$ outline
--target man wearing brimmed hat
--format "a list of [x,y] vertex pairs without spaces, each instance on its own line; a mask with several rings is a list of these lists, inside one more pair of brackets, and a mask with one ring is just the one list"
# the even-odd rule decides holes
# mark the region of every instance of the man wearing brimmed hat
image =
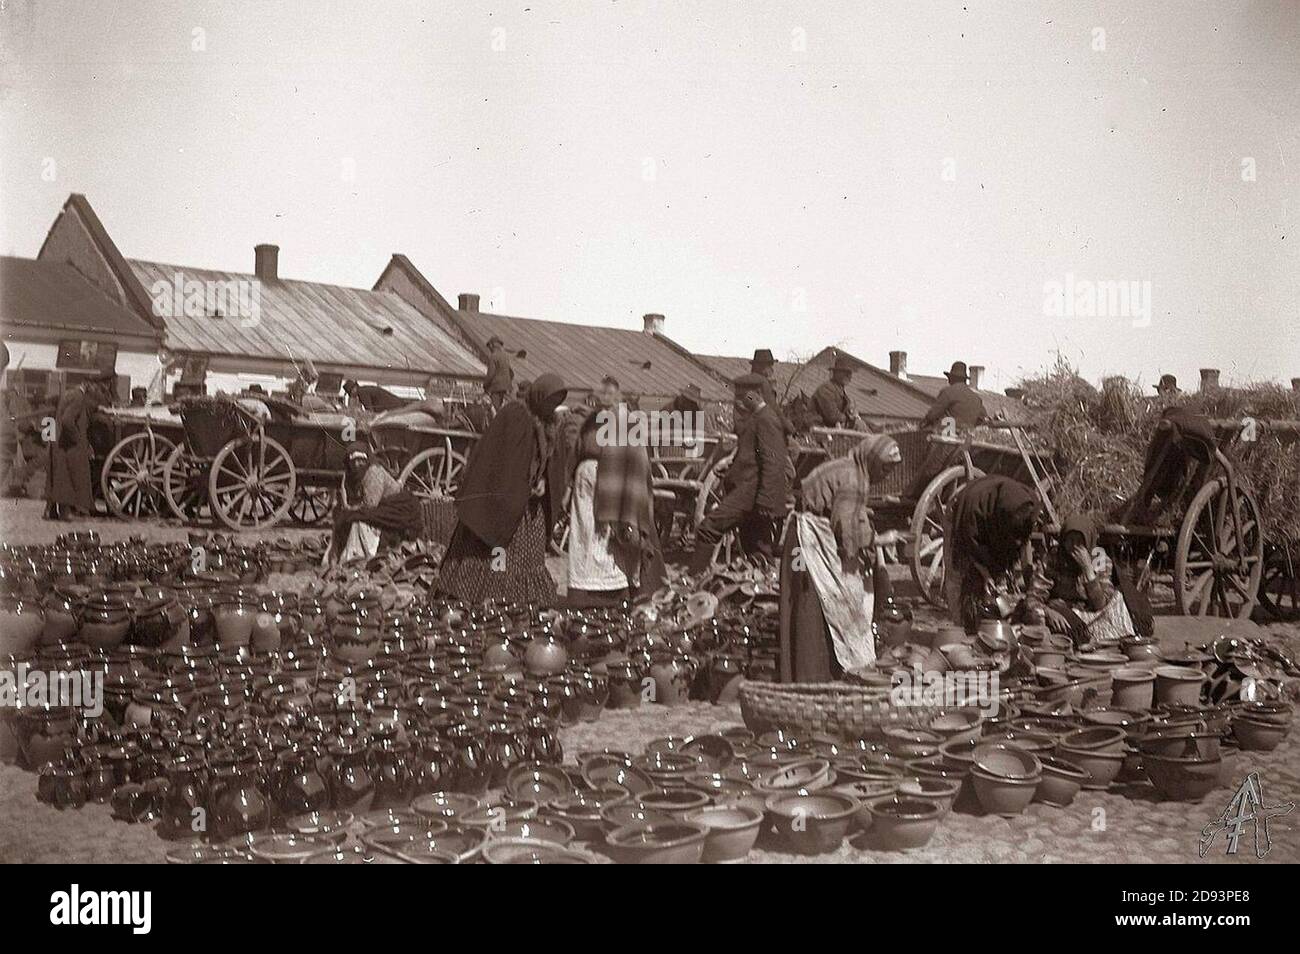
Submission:
[[972,427],[987,416],[982,400],[977,392],[970,387],[967,367],[964,361],[954,361],[949,371],[944,374],[950,383],[940,391],[922,421],[922,427],[932,427],[946,418],[952,418],[960,429]]
[[854,428],[859,422],[857,414],[848,395],[846,388],[854,370],[852,360],[846,355],[838,352],[832,366],[829,379],[821,384],[813,394],[812,401],[820,423],[825,427],[840,428]]
[[724,497],[699,525],[690,566],[691,575],[699,575],[710,565],[716,544],[733,528],[739,530],[742,545],[748,553],[772,557],[777,523],[784,515],[788,490],[788,456],[782,423],[775,411],[763,398],[763,377],[750,372],[734,381],[736,409],[748,412],[738,432],[736,452],[723,480]]
[[1178,385],[1177,380],[1175,375],[1168,373],[1161,375],[1158,383],[1153,386],[1160,397],[1172,397],[1182,392]]
[[493,405],[499,410],[509,396],[514,380],[514,374],[509,355],[505,350],[503,340],[494,334],[487,342],[488,353],[484,381],[484,390],[488,395]]
[[770,349],[763,348],[755,350],[751,363],[751,373],[760,376],[763,380],[763,400],[772,407],[780,418],[779,401],[775,391],[774,380],[776,361]]

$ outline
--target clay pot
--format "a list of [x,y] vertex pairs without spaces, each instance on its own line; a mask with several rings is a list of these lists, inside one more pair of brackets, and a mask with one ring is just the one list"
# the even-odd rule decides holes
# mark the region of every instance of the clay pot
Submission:
[[101,594],[87,600],[82,611],[79,640],[91,648],[105,651],[113,649],[122,643],[132,625],[131,613],[125,603],[106,594]]
[[1060,807],[1064,807],[1070,805],[1089,775],[1080,767],[1062,759],[1048,757],[1041,759],[1042,767],[1042,775],[1033,800]]
[[1113,675],[1112,705],[1117,708],[1141,711],[1150,709],[1154,699],[1155,674],[1151,670],[1128,667],[1116,669]]
[[23,654],[30,652],[46,628],[46,614],[37,603],[14,596],[9,596],[0,601],[0,656]]
[[1124,729],[1104,726],[1094,726],[1072,731],[1063,736],[1060,741],[1060,746],[1077,750],[1083,750],[1114,753],[1123,753],[1128,736]]
[[215,597],[212,608],[212,614],[215,626],[215,640],[219,647],[224,651],[248,646],[257,614],[260,610],[255,599],[251,594],[227,593]]
[[1082,749],[1075,749],[1061,744],[1058,748],[1058,756],[1084,770],[1088,776],[1082,787],[1089,790],[1105,790],[1118,776],[1126,757],[1124,751],[1116,752]]
[[1041,780],[1041,768],[1036,775],[1029,777],[1009,777],[1005,775],[997,775],[984,771],[978,764],[972,769],[971,776],[975,792],[981,804],[988,812],[1006,817],[1019,816],[1033,799]]
[[1271,751],[1281,742],[1288,732],[1289,726],[1243,714],[1238,716],[1233,722],[1233,731],[1241,749],[1245,751]]
[[694,674],[693,667],[688,657],[679,654],[659,653],[654,657],[649,674],[654,683],[655,693],[653,701],[670,707],[685,704],[689,699],[689,693]]
[[1199,705],[1201,690],[1206,678],[1202,670],[1179,666],[1161,666],[1155,669],[1155,701],[1163,705],[1177,705],[1194,706]]
[[330,754],[333,765],[328,781],[331,797],[330,804],[334,809],[347,811],[357,814],[363,814],[371,808],[375,793],[375,785],[367,764],[367,752],[363,744],[338,744],[330,747]]
[[1218,786],[1222,764],[1220,758],[1205,759],[1194,757],[1160,756],[1148,753],[1143,755],[1143,765],[1149,779],[1160,794],[1167,799],[1179,801],[1198,801]]
[[846,836],[849,826],[860,807],[860,802],[852,796],[831,790],[815,792],[795,792],[770,795],[766,803],[766,817],[792,851],[799,854],[822,854],[837,850]]
[[295,749],[283,753],[278,759],[275,773],[274,798],[277,807],[283,815],[288,817],[330,809],[331,793],[327,780],[318,769],[316,755],[308,749]]
[[709,831],[702,826],[683,822],[635,823],[617,828],[606,835],[606,842],[612,854],[622,863],[645,864],[692,864],[700,862]]
[[563,644],[551,633],[547,631],[535,637],[530,641],[524,657],[525,670],[529,675],[541,677],[559,674],[563,672],[568,662],[568,653]]
[[632,661],[629,661],[608,666],[609,694],[608,706],[613,709],[627,709],[636,708],[641,705],[643,692],[641,671]]
[[894,795],[889,795],[869,801],[868,806],[871,817],[871,836],[884,847],[891,850],[906,850],[921,847],[929,841],[937,827],[942,813],[938,805],[932,802]]
[[689,824],[698,825],[708,830],[701,859],[704,863],[737,863],[748,855],[758,836],[763,817],[763,812],[750,807],[736,806],[709,806],[688,813],[684,820]]
[[918,775],[904,780],[897,785],[896,791],[899,796],[934,803],[940,808],[940,819],[948,813],[962,786],[960,781],[953,779],[944,779],[928,777]]
[[250,761],[246,760],[218,768],[209,793],[209,807],[208,816],[212,835],[219,840],[248,834],[268,826],[271,819],[271,804],[258,786],[256,766]]

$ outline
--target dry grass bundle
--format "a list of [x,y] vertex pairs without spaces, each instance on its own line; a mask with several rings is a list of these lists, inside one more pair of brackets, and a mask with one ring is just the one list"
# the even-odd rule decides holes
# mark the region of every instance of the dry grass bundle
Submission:
[[[1160,414],[1172,402],[1211,418],[1240,421],[1250,418],[1259,422],[1252,441],[1236,439],[1228,453],[1236,461],[1238,474],[1250,483],[1264,514],[1270,537],[1300,540],[1300,436],[1293,427],[1300,418],[1300,394],[1273,383],[1179,395],[1171,401],[1157,398],[1123,377],[1106,378],[1100,390],[1083,380],[1071,366],[1060,360],[1043,375],[1020,382],[1033,415],[1038,443],[1053,448],[1061,478],[1053,497],[1062,513],[1081,511],[1103,516],[1140,486],[1145,448]],[[1278,422],[1291,422],[1291,429],[1273,427]]]

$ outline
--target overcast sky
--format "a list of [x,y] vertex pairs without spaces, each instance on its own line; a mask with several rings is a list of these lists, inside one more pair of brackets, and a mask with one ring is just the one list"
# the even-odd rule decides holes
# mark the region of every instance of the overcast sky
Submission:
[[[1219,366],[1229,381],[1300,376],[1300,0],[1197,2],[686,2],[178,3],[3,0],[0,252],[33,256],[68,192],[84,192],[126,256],[249,272],[255,242],[279,243],[281,276],[370,287],[393,251],[406,253],[446,296],[479,291],[487,309],[515,315],[640,328],[643,312],[665,312],[667,334],[695,352],[741,354],[766,345],[783,357],[835,344],[879,365],[903,348],[914,371],[936,373],[956,358],[985,365],[999,388],[1062,354],[1092,378],[1118,371],[1152,382],[1165,370],[1194,385],[1199,366]],[[1050,315],[1046,292],[1071,280],[1139,283],[1125,315]]]

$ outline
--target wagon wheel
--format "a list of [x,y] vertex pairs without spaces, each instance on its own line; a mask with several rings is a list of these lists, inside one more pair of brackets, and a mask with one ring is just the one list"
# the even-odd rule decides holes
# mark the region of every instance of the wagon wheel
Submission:
[[1273,547],[1265,563],[1259,591],[1259,610],[1265,618],[1275,620],[1300,619],[1300,551],[1292,553],[1284,544]]
[[319,524],[332,512],[335,502],[335,491],[328,487],[303,485],[298,487],[288,509],[288,516],[295,523],[302,526],[313,526]]
[[224,445],[212,462],[209,480],[209,496],[213,511],[220,521],[234,530],[264,528],[278,523],[286,514],[294,498],[296,486],[295,468],[284,447],[265,434],[239,438]]
[[983,471],[972,466],[968,480],[966,465],[955,465],[944,470],[928,484],[918,500],[913,512],[910,528],[912,538],[910,569],[912,577],[925,600],[938,608],[946,608],[943,526],[945,514],[957,492],[971,480],[984,476]]
[[164,464],[163,487],[166,503],[173,516],[185,522],[196,522],[204,517],[208,502],[208,469],[205,463],[190,453],[184,443],[175,446]]
[[108,509],[116,516],[136,518],[157,515],[168,506],[164,488],[166,462],[176,445],[168,438],[146,430],[124,438],[110,450],[104,461],[101,472],[101,490]]
[[397,480],[408,490],[418,497],[426,499],[444,499],[454,495],[459,485],[459,480],[467,459],[458,451],[439,446],[418,453],[402,469]]
[[[1241,525],[1240,539],[1233,517],[1234,502],[1225,479],[1215,479],[1206,483],[1194,497],[1184,517],[1178,537],[1174,571],[1174,589],[1179,613],[1190,615],[1248,618],[1256,605],[1263,569],[1263,529],[1256,500],[1247,489],[1239,486],[1235,502]],[[1243,554],[1246,565],[1244,571],[1237,563]]]
[[[701,488],[696,499],[693,526],[697,529],[709,511],[720,503],[724,496],[723,480],[734,459],[734,452],[717,461],[704,476]],[[731,530],[724,534],[714,548],[712,559],[712,567],[716,569],[727,566],[743,552],[739,540],[739,533],[735,530]]]

